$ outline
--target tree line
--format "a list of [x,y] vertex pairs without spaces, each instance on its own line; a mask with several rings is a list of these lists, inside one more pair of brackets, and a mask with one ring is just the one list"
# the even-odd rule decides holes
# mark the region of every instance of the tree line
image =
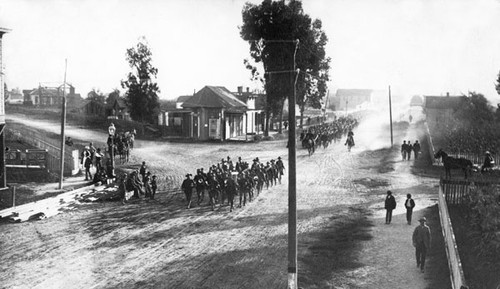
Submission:
[[[265,0],[260,4],[245,3],[242,13],[243,26],[239,27],[241,38],[249,43],[249,52],[251,60],[245,58],[243,63],[250,73],[250,79],[259,81],[266,95],[265,109],[266,123],[265,134],[268,134],[270,117],[277,117],[282,119],[285,100],[294,93],[302,117],[307,106],[318,109],[323,107],[323,100],[327,93],[327,83],[330,79],[329,72],[331,59],[326,56],[325,47],[328,42],[328,38],[322,28],[322,20],[312,18],[304,12],[301,0],[286,1]],[[126,50],[126,59],[131,69],[126,78],[121,81],[121,87],[126,90],[125,95],[126,103],[129,109],[131,118],[136,121],[154,123],[159,110],[159,87],[156,81],[158,70],[152,63],[152,52],[144,37],[135,46]],[[88,94],[88,98],[109,103],[119,96],[119,90],[114,90],[106,100],[101,92],[94,90]]]

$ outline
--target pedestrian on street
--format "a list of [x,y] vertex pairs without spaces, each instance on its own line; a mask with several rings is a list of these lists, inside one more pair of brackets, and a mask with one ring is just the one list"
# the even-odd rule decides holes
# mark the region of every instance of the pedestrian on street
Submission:
[[95,154],[95,166],[97,171],[99,171],[102,167],[102,159],[103,155],[101,153],[101,149],[99,148],[97,148],[97,150]]
[[86,157],[84,162],[85,172],[85,180],[92,180],[92,176],[90,170],[92,163],[92,161],[90,157]]
[[418,159],[418,156],[421,149],[420,145],[418,141],[419,140],[416,140],[413,146],[414,156],[415,154],[415,159]]
[[151,181],[151,188],[152,192],[151,199],[154,199],[157,189],[157,176],[155,175],[153,175]]
[[409,139],[406,147],[407,152],[406,150],[407,160],[410,160],[411,158],[411,154],[413,150],[413,147],[410,141]]
[[413,233],[412,239],[413,245],[416,249],[416,254],[417,268],[420,268],[423,274],[425,266],[425,261],[427,253],[430,249],[431,241],[431,237],[430,228],[426,224],[427,218],[423,217],[419,219],[420,225],[416,227]]
[[415,207],[415,203],[413,199],[411,194],[407,194],[407,199],[405,202],[405,207],[407,211],[406,216],[407,221],[408,225],[411,225],[413,208]]
[[393,198],[392,193],[389,189],[387,192],[387,195],[385,199],[386,218],[386,224],[390,224],[392,220],[392,212],[396,207],[396,201],[394,197]]
[[403,145],[402,143],[401,148],[402,159],[403,161],[406,160],[407,146],[406,141],[403,141]]
[[186,174],[186,178],[183,182],[181,186],[185,194],[186,198],[187,205],[187,209],[190,209],[191,203],[192,192],[195,187],[195,183],[191,177],[193,175],[189,174]]
[[147,162],[143,161],[141,166],[139,172],[142,178],[141,180],[144,182],[144,178],[145,180],[147,170],[146,163]]

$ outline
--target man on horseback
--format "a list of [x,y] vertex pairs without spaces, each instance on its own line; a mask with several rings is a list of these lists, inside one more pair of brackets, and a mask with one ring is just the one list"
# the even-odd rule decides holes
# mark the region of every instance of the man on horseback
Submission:
[[350,130],[349,130],[345,144],[346,145],[348,146],[348,150],[349,152],[351,151],[351,147],[353,147],[355,145],[353,137],[354,135],[352,131]]
[[493,167],[494,161],[489,151],[486,151],[485,154],[485,156],[483,164],[481,168],[481,173],[485,173],[484,172],[489,170]]

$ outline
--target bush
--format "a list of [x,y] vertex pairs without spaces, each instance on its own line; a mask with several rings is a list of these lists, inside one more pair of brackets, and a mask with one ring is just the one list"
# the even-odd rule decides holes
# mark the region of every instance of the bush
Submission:
[[474,249],[478,255],[487,258],[493,258],[500,262],[500,191],[496,186],[490,185],[492,186],[476,187],[470,190],[469,196],[466,204],[469,209],[468,214],[468,218],[473,229],[471,235],[476,241],[476,246]]

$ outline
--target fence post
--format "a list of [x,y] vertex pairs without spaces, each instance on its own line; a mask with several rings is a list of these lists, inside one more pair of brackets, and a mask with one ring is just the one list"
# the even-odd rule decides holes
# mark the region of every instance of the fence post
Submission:
[[15,207],[15,203],[16,191],[16,187],[13,187],[12,192],[12,207]]

